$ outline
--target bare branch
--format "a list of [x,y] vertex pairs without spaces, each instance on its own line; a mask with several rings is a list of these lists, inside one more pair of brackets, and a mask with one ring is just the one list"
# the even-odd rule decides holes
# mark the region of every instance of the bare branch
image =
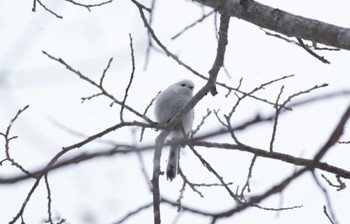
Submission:
[[103,82],[106,74],[110,67],[113,60],[113,57],[111,57],[110,60],[109,60],[107,65],[105,69],[104,69],[100,79],[99,87],[100,86],[102,87],[103,86]]
[[[87,4],[79,3],[75,1],[71,0],[63,0],[65,1],[81,7],[83,7],[91,11],[91,8],[96,7],[97,7],[111,3],[114,0],[109,0],[107,1],[94,4]],[[35,12],[36,12],[36,2],[38,2],[41,7],[48,12],[53,15],[57,18],[59,19],[63,19],[64,18],[60,15],[59,15],[47,7],[45,7],[47,6],[40,1],[42,0],[33,0],[33,4],[32,11]]]
[[306,40],[331,46],[338,48],[350,50],[350,29],[337,26],[299,16],[283,11],[279,9],[262,4],[256,1],[247,0],[243,1],[231,0],[195,0],[200,4],[208,6],[220,12],[220,13],[239,18],[263,28],[269,29],[287,36],[299,38]]
[[87,100],[90,100],[99,96],[105,95],[101,92],[99,93],[97,93],[87,97],[81,97],[81,103],[83,103]]
[[33,0],[33,3],[32,12],[36,12],[36,4],[37,0]]
[[81,3],[71,0],[65,0],[65,1],[73,4],[74,5],[75,5],[87,8],[90,12],[91,10],[91,8],[96,7],[102,6],[110,3],[114,1],[113,0],[109,0],[107,1],[94,4],[85,4]]
[[34,0],[32,11],[35,12],[36,8],[36,6],[35,2],[38,2],[40,6],[41,6],[48,12],[53,15],[57,18],[59,19],[63,19],[64,18],[60,15],[59,15],[48,8],[39,0]]
[[[150,108],[153,104],[156,99],[161,92],[162,91],[159,91],[156,96],[152,99],[144,111],[143,116],[146,116],[147,113]],[[140,135],[139,142],[142,142],[144,133],[145,132],[145,128],[142,127]]]
[[[182,61],[174,54],[168,50],[166,46],[159,40],[154,31],[149,24],[144,14],[142,6],[141,7],[138,3],[133,0],[132,0],[138,8],[140,13],[141,18],[150,35],[157,44],[166,54],[166,55],[170,57],[177,62],[177,63],[185,68],[195,75],[203,79],[208,81],[208,83],[212,82],[212,79],[211,81],[206,77],[195,70],[193,68]],[[274,105],[274,103],[264,99],[260,99],[260,98],[253,95],[248,94],[248,96],[261,101],[264,102]],[[215,84],[229,89],[230,88],[226,84],[217,82],[215,80]],[[247,94],[242,91],[238,89],[233,89],[243,94]],[[209,86],[205,87],[203,88],[212,88]],[[288,76],[285,77],[287,77],[294,76],[292,75]]]
[[206,119],[211,115],[211,111],[207,108],[207,113],[203,116],[201,121],[194,130],[193,129],[190,135],[190,138],[194,138],[193,137],[200,129],[204,124]]
[[282,211],[296,209],[301,208],[304,206],[302,205],[293,206],[289,207],[275,208],[269,208],[258,205],[253,205],[253,206],[263,210],[272,211]]
[[41,178],[37,178],[32,187],[28,193],[19,211],[18,212],[9,223],[10,224],[15,224],[17,220],[21,217],[22,221],[22,223],[26,223],[23,220],[23,214],[26,207],[32,195],[39,184]]
[[223,65],[224,63],[224,59],[226,48],[226,46],[228,42],[228,33],[230,17],[226,15],[221,15],[220,20],[219,37],[216,57],[211,69],[210,68],[209,74],[209,78],[208,83],[212,82],[213,84],[211,87],[211,93],[214,97],[217,93],[217,91],[214,82],[215,84],[220,69]]
[[343,134],[344,128],[345,125],[350,116],[350,104],[347,108],[347,109],[341,118],[341,119],[334,130],[333,131],[333,132],[327,141],[324,145],[315,156],[313,160],[314,163],[316,163],[321,160],[321,159],[327,152],[332,146],[338,142],[342,134]]
[[150,13],[152,12],[152,8],[149,8],[147,7],[135,0],[131,0],[137,7],[143,10],[145,10]]
[[273,33],[266,30],[262,28],[260,28],[263,32],[264,30],[265,35],[275,37],[279,39],[283,40],[289,43],[295,44],[300,46],[300,44],[294,40],[290,38],[285,37],[279,34]]
[[[229,119],[230,120],[232,116],[239,104],[244,98],[249,96],[252,97],[254,93],[265,88],[267,86],[279,81],[293,77],[294,77],[293,73],[292,75],[289,75],[278,78],[264,83],[250,91],[246,93],[242,92],[243,91],[238,91],[238,89],[232,89],[224,84],[226,88],[237,91],[238,92],[243,94],[242,96],[238,96],[237,95],[238,99],[236,103],[232,108],[230,112],[227,116]],[[263,100],[259,99],[264,102],[269,103],[267,100]],[[270,103],[275,107],[276,107],[276,103]],[[282,105],[279,106],[283,106],[286,109],[290,109]],[[240,86],[241,84],[241,80],[239,85]]]
[[0,161],[0,165],[2,165],[3,162],[8,161],[14,166],[20,170],[26,175],[30,177],[32,177],[32,174],[21,165],[14,160],[15,159],[11,157],[10,152],[10,141],[17,138],[17,136],[10,136],[10,132],[12,127],[14,123],[18,118],[29,106],[30,105],[26,105],[26,106],[19,110],[18,111],[15,116],[11,119],[10,124],[8,125],[5,133],[0,132],[0,136],[3,136],[5,141],[5,152],[6,158]]
[[275,109],[276,112],[275,112],[273,128],[272,135],[270,143],[270,152],[274,151],[273,150],[273,146],[275,139],[277,129],[278,119],[281,109],[282,108],[278,106],[279,100],[282,94],[284,87],[283,85],[280,90],[280,94],[279,92],[278,96],[276,100]]
[[[102,94],[95,94],[98,95],[103,95],[107,97],[113,101],[113,103],[115,103],[119,105],[123,105],[123,103],[115,98],[114,96],[106,91],[103,86],[101,86],[94,81],[89,78],[81,73],[81,72],[75,69],[68,64],[62,59],[61,58],[57,58],[44,51],[41,52],[46,55],[51,59],[58,62],[63,65],[70,71],[77,75],[80,78],[94,86],[99,89],[102,93]],[[124,107],[128,110],[133,113],[137,116],[145,120],[150,123],[152,123],[154,122],[144,115],[143,115],[131,107],[125,104],[124,103]]]
[[207,142],[203,141],[197,141],[196,138],[191,142],[192,145],[197,146],[201,146],[211,148],[215,148],[233,150],[238,150],[251,153],[260,157],[268,158],[277,160],[295,165],[300,166],[314,167],[315,169],[319,169],[330,173],[337,174],[341,177],[348,179],[350,179],[350,172],[341,168],[330,165],[328,163],[320,162],[314,163],[313,160],[296,157],[290,155],[277,152],[269,152],[269,151],[252,147],[242,144],[241,145],[224,143]]
[[297,38],[298,42],[303,49],[316,58],[322,62],[326,64],[330,64],[331,63],[322,56],[320,56],[313,51],[305,45],[302,39],[301,38]]
[[337,186],[337,184],[333,184],[325,175],[321,174],[322,178],[331,186],[337,189],[337,191],[340,191],[346,188],[346,184],[341,180],[339,175],[336,175],[337,180],[338,184]]
[[339,51],[342,49],[336,48],[322,47],[318,47],[317,43],[313,42],[312,43],[312,48],[316,50],[320,50],[333,51]]
[[194,187],[199,186],[198,184],[193,184],[195,183],[190,182],[181,169],[180,167],[179,171],[179,175],[180,174],[183,180],[183,185],[182,189],[184,190],[186,185],[189,185],[191,189],[201,197],[203,198],[204,197],[202,193]]
[[155,146],[153,162],[153,173],[152,177],[153,195],[153,206],[154,220],[154,224],[159,224],[161,223],[160,202],[160,191],[159,184],[160,166],[160,161],[162,150],[165,140],[169,133],[169,131],[167,130],[163,130],[157,137]]
[[[330,214],[331,214],[333,220],[335,220],[335,216],[332,206],[330,198],[328,192],[322,185],[319,181],[314,171],[312,171],[312,175],[315,182],[319,188],[322,192],[325,198],[327,204],[330,210]],[[331,217],[327,215],[328,219],[329,218]]]
[[156,96],[152,99],[146,108],[143,114],[144,115],[146,115],[149,109],[153,104],[154,102],[161,92],[162,91],[159,91]]
[[206,79],[206,77],[195,70],[188,65],[181,61],[176,55],[169,51],[165,45],[160,41],[149,23],[147,20],[145,15],[143,11],[143,7],[138,4],[137,4],[135,0],[132,0],[133,3],[138,7],[141,18],[150,35],[155,42],[166,54],[166,55],[170,57],[174,60],[180,65],[184,67],[197,76],[203,78],[201,79]]
[[129,82],[126,88],[123,101],[122,101],[120,113],[120,119],[123,123],[123,112],[126,101],[128,94],[128,92],[130,88],[134,77],[135,69],[135,63],[134,52],[132,38],[131,34],[129,34],[130,41],[131,59],[132,65],[132,69]]
[[212,172],[222,185],[228,192],[231,197],[237,202],[240,204],[241,202],[237,195],[232,192],[232,191],[224,181],[222,177],[217,173],[215,169],[213,169],[211,165],[196,151],[192,145],[189,145],[190,148],[193,153],[194,153],[204,166],[204,167],[208,169],[208,171]]
[[48,218],[46,222],[51,223],[49,224],[53,224],[51,208],[52,201],[51,196],[51,192],[48,179],[48,174],[45,174],[44,177],[47,193],[47,197],[48,203],[47,201],[48,206],[47,204],[48,214]]
[[245,185],[243,187],[239,196],[241,200],[245,200],[244,196],[244,192],[246,188],[248,193],[252,190],[250,188],[250,184],[249,182],[252,176],[252,173],[253,167],[257,158],[257,155],[255,154],[252,159],[251,162],[250,166],[249,167],[247,176]]
[[336,224],[329,215],[327,211],[327,209],[325,205],[324,204],[323,209],[324,213],[330,222],[332,224]]
[[173,40],[177,38],[191,28],[195,26],[203,21],[207,18],[214,13],[215,13],[215,10],[214,10],[210,11],[211,12],[205,14],[200,18],[194,22],[187,26],[182,30],[175,35],[171,38]]
[[[301,175],[306,171],[307,171],[307,167],[303,169],[298,171],[280,182],[278,185],[274,186],[260,195],[253,197],[247,202],[242,204],[238,204],[238,205],[226,211],[215,213],[202,211],[197,209],[192,208],[182,205],[182,209],[185,211],[191,212],[195,214],[200,214],[200,215],[212,217],[212,223],[214,223],[219,219],[226,217],[232,216],[232,215],[244,210],[249,207],[253,206],[267,198],[271,195],[281,192],[290,182],[297,178]],[[167,203],[173,206],[177,207],[177,203],[171,201],[164,198],[163,197],[161,202]],[[285,208],[288,209],[298,208],[301,206],[292,206],[294,207]]]
[[[145,166],[144,160],[142,156],[141,151],[137,150],[136,152],[140,165],[141,171],[145,180],[146,183],[149,188],[150,192],[152,192],[152,185],[151,185],[149,176],[146,169],[146,164]],[[136,133],[136,128],[132,129],[132,135],[134,139],[134,143],[138,143],[137,142]],[[143,131],[146,128],[142,128]],[[137,144],[133,144],[135,145]]]
[[[145,58],[144,70],[146,70],[149,63],[150,58],[150,54],[152,46],[153,46],[152,42],[152,38],[150,32],[148,32],[147,39],[148,39],[148,43],[146,51]],[[156,0],[152,0],[151,5],[151,6],[148,12],[150,13],[148,21],[148,23],[150,27],[152,26],[153,18],[153,14],[155,6]],[[139,8],[140,9],[145,9],[143,6],[136,2],[137,1],[132,0]]]
[[152,207],[152,202],[150,203],[148,203],[130,212],[124,216],[124,217],[119,220],[113,223],[115,224],[119,224],[124,223],[124,221],[128,220],[127,219],[140,212],[143,210],[144,210],[150,207],[151,205]]

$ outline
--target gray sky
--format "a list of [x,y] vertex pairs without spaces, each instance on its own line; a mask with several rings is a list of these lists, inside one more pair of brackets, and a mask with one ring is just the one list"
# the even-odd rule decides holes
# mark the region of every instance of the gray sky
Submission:
[[[114,59],[105,79],[105,88],[121,100],[130,77],[131,67],[129,32],[132,36],[136,62],[135,80],[131,87],[127,104],[142,112],[158,91],[183,78],[189,78],[194,81],[197,91],[205,82],[184,69],[163,54],[152,51],[148,67],[144,70],[147,43],[146,32],[136,7],[129,1],[116,1],[111,4],[90,11],[62,1],[49,1],[44,4],[64,18],[59,20],[38,6],[35,13],[31,12],[32,2],[15,1],[0,1],[0,131],[4,132],[11,119],[19,109],[29,104],[29,109],[23,113],[13,126],[12,134],[20,137],[11,142],[11,155],[28,170],[41,167],[63,147],[81,141],[84,137],[94,134],[117,123],[119,115],[119,106],[109,107],[110,101],[102,97],[81,103],[81,98],[97,93],[95,88],[43,54],[42,50],[63,59],[70,65],[92,79],[98,81],[110,58]],[[298,46],[267,35],[256,26],[232,17],[230,24],[229,41],[225,61],[230,77],[221,71],[218,80],[236,87],[243,76],[242,90],[249,91],[265,82],[291,74],[295,76],[269,86],[257,95],[272,101],[276,99],[282,85],[286,86],[282,96],[284,100],[291,94],[325,83],[330,85],[300,99],[340,90],[349,90],[349,51],[324,51],[318,52],[330,61],[330,65],[323,64]],[[53,216],[67,219],[67,223],[112,223],[134,209],[152,200],[135,154],[100,159],[63,169],[49,175],[52,197]],[[202,12],[210,12],[209,8],[201,8],[189,1],[157,1],[153,26],[158,36],[169,49],[202,74],[206,75],[212,64],[216,53],[216,42],[213,16],[174,40],[170,38],[202,16]],[[348,104],[348,97],[340,97],[335,99],[298,108],[281,116],[275,144],[276,151],[311,159],[326,140]],[[323,212],[324,196],[308,173],[291,184],[282,194],[271,197],[261,204],[267,207],[286,207],[303,205],[302,208],[277,213],[251,208],[229,219],[222,219],[217,223],[329,223]],[[345,0],[333,2],[309,0],[311,1],[260,1],[295,14],[346,27],[350,26],[348,15],[349,3]],[[232,189],[244,185],[252,154],[220,150],[200,149],[202,154],[228,182],[234,182]],[[251,179],[252,195],[259,194],[292,173],[296,167],[276,161],[258,158]],[[182,204],[211,211],[219,211],[233,206],[232,200],[221,187],[201,189],[205,197],[201,198],[187,187]],[[0,223],[6,223],[16,215],[32,184],[31,180],[19,184],[0,186]],[[42,181],[25,210],[24,217],[28,223],[42,223],[47,215],[46,189]],[[227,104],[226,91],[220,87],[217,97],[208,96],[196,106],[194,126],[198,125],[208,109],[220,111],[221,116],[231,110],[233,103]],[[181,155],[181,167],[192,180],[200,183],[217,181],[202,165],[190,151],[185,149]],[[251,146],[268,149],[273,123],[265,123],[238,134],[241,141]],[[272,106],[250,99],[241,104],[234,117],[234,123],[239,124],[257,115],[274,113]],[[349,223],[350,217],[344,210],[350,196],[347,190],[339,192],[329,189],[333,206],[339,223]],[[331,150],[323,160],[350,171],[348,146],[341,145]],[[163,177],[161,181],[161,194],[176,201],[182,185],[180,178],[170,183]],[[134,137],[131,129],[109,134],[103,139],[128,144],[133,143]],[[127,223],[151,223],[153,219],[152,207],[131,218]],[[177,223],[208,223],[209,219],[182,212]],[[69,154],[109,149],[105,143],[97,141]],[[177,215],[176,210],[163,205],[162,223],[171,223]],[[206,133],[221,127],[213,114],[199,133]],[[7,163],[0,167],[0,177],[9,176],[18,171]],[[143,154],[148,175],[152,170],[153,152],[147,152]],[[153,143],[157,133],[147,129],[141,145]],[[234,143],[228,136],[220,136],[213,141]],[[75,135],[60,127],[60,124],[83,135]],[[349,140],[349,124],[342,139]],[[162,168],[166,163],[167,151],[163,151]],[[126,113],[126,119],[133,121],[136,117]],[[4,158],[4,150],[0,150],[0,159]],[[330,179],[335,176],[325,173]],[[152,109],[148,115],[153,118]]]

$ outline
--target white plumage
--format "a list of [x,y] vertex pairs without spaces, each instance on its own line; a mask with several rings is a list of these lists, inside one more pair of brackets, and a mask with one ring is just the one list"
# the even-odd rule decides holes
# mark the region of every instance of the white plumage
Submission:
[[[193,91],[194,85],[191,80],[182,80],[170,86],[162,92],[157,98],[155,104],[155,114],[156,120],[160,123],[165,124],[169,122],[176,114],[179,110],[183,108],[191,99],[193,95]],[[181,124],[176,127],[174,131],[170,132],[169,136],[170,140],[178,141],[184,138],[187,138],[192,128],[194,116],[194,112],[193,109],[183,116]],[[167,169],[166,171],[167,177],[170,181],[176,176],[178,172],[180,144],[172,144],[170,148]]]

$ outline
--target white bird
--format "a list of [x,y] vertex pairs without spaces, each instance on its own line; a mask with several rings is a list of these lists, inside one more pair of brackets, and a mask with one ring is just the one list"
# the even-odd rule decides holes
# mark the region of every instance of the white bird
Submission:
[[[192,99],[193,93],[194,83],[190,80],[182,80],[170,86],[166,89],[160,93],[156,100],[155,105],[155,110],[154,110],[156,119],[159,123],[164,124],[168,123],[176,114],[181,109]],[[182,123],[177,126],[174,130],[169,133],[168,138],[172,141],[180,141],[185,138],[187,138],[192,128],[194,116],[194,110],[192,109],[186,114],[182,117]],[[179,153],[181,146],[180,144],[171,144],[170,147],[168,162],[166,171],[167,177],[171,182],[178,173],[179,161]]]

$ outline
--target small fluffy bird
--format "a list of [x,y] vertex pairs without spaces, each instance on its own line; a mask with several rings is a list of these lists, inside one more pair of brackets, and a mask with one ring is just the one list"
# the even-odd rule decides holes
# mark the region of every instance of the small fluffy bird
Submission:
[[[193,96],[194,83],[190,80],[186,79],[178,82],[170,86],[166,89],[160,93],[156,100],[155,105],[155,116],[158,123],[164,124],[168,123],[176,114],[181,109],[190,101]],[[182,117],[182,121],[174,130],[170,132],[168,138],[172,141],[181,141],[181,139],[187,138],[192,128],[194,116],[194,112],[193,109],[186,114]],[[179,161],[179,152],[182,145],[174,143],[170,145],[169,157],[166,171],[167,179],[171,181],[175,178],[178,173]]]

